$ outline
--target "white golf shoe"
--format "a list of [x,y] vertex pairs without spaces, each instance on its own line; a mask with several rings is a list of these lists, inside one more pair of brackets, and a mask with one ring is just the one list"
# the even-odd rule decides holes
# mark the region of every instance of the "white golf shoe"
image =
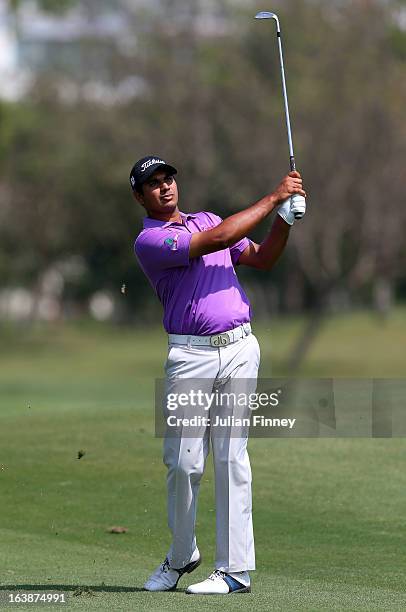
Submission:
[[176,589],[179,580],[183,574],[192,572],[201,564],[201,557],[198,548],[196,548],[189,563],[184,567],[180,569],[175,569],[171,567],[167,556],[164,561],[149,578],[144,585],[144,589],[148,591],[171,591]]
[[228,573],[219,570],[215,570],[206,580],[189,586],[186,591],[187,594],[198,594],[202,595],[209,594],[220,594],[243,593],[251,592],[250,581],[248,572]]

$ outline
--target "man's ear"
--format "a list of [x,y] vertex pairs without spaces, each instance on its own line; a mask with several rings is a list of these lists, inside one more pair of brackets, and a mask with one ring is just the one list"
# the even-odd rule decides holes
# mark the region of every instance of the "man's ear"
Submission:
[[134,197],[137,201],[139,203],[142,205],[144,205],[144,198],[143,194],[142,194],[137,191],[133,191],[133,195]]

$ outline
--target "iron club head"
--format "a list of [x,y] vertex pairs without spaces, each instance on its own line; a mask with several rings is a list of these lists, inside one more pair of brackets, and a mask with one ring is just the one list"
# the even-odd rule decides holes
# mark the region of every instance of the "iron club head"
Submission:
[[273,19],[276,21],[277,27],[278,32],[280,29],[278,16],[274,13],[270,12],[262,11],[255,15],[255,19]]
[[262,12],[258,12],[255,17],[257,19],[262,19],[275,18],[276,16],[274,13],[270,12],[260,11]]

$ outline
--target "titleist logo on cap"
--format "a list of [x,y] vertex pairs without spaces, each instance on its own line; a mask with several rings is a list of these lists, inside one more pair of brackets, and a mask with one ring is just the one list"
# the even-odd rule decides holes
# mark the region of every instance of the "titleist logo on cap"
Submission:
[[145,162],[141,165],[141,172],[144,172],[146,169],[155,164],[166,164],[165,160],[153,158]]

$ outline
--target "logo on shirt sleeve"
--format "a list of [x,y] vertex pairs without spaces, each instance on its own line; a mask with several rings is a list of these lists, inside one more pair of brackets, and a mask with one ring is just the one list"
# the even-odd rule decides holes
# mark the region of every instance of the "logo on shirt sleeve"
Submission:
[[178,249],[178,241],[179,235],[177,234],[176,233],[174,237],[169,237],[165,239],[164,244],[170,248],[170,250],[175,251]]

